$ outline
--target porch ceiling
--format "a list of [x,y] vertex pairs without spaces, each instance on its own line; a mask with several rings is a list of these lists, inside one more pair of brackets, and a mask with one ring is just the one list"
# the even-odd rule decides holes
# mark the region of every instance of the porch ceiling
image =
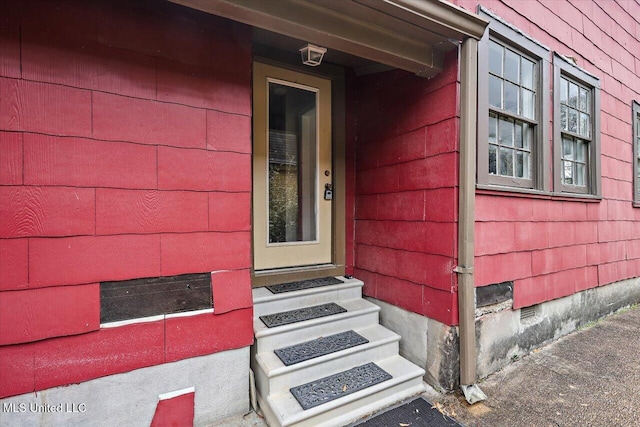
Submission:
[[449,3],[439,0],[279,0],[275,1],[247,0],[169,0],[175,3],[288,36],[361,57],[365,59],[412,72],[421,76],[430,77],[442,71],[444,54],[457,46],[458,42],[468,37],[481,38],[487,22],[481,18]]

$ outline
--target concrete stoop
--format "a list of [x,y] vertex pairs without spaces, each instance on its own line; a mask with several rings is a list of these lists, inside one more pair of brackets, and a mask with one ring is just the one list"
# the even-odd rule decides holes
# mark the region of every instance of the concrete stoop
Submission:
[[[254,371],[259,405],[270,427],[285,426],[342,426],[409,397],[426,391],[422,379],[425,371],[398,355],[400,336],[380,325],[378,314],[381,308],[361,298],[362,280],[341,278],[345,283],[276,294],[264,288],[253,289],[254,309],[254,330],[256,341],[252,349],[251,366]],[[306,384],[370,363],[374,363],[392,378],[304,410],[291,392],[291,388]],[[286,366],[274,352],[274,350],[352,330],[369,342]],[[260,320],[260,316],[324,304],[333,302],[340,305],[346,312],[269,328]]]

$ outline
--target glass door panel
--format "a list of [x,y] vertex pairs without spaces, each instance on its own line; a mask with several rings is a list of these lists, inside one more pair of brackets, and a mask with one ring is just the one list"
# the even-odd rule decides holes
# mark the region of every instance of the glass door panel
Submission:
[[268,104],[268,204],[269,244],[274,244],[317,240],[317,101],[316,91],[294,87],[282,82],[269,81]]
[[325,186],[332,186],[331,141],[331,84],[329,80],[260,63],[254,63],[253,110],[253,227],[254,267],[255,271],[326,264],[332,262],[332,197],[324,197]]

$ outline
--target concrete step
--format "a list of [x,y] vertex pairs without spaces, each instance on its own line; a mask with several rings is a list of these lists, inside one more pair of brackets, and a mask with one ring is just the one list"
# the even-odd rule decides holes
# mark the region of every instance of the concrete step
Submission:
[[354,331],[370,342],[363,344],[291,365],[286,367],[273,351],[260,353],[255,356],[254,372],[256,376],[256,383],[259,391],[263,396],[286,391],[293,385],[303,384],[322,377],[334,374],[371,361],[386,359],[398,354],[400,336],[378,324]]
[[[270,426],[291,426],[336,427],[345,425],[375,411],[391,405],[406,398],[421,393],[425,390],[422,380],[425,371],[399,356],[395,355],[381,360],[373,360],[377,365],[391,375],[391,379],[337,399],[309,409],[304,411],[295,398],[288,390],[278,393],[273,393],[265,398],[265,394],[259,394],[260,405]],[[300,384],[291,384],[295,386]]]
[[[254,320],[254,333],[256,338],[255,353],[259,354],[271,351],[275,349],[288,346],[344,331],[372,326],[379,323],[378,314],[381,308],[363,299],[358,298],[344,301],[339,301],[339,305],[347,310],[347,312],[332,315],[285,325],[269,328],[256,316]],[[288,306],[287,311],[300,306]]]
[[253,289],[254,313],[254,317],[290,310],[296,307],[301,307],[317,305],[330,302],[337,302],[360,298],[363,282],[355,278],[347,279],[342,276],[337,277],[346,283],[341,284],[324,286],[297,291],[293,291],[274,294],[264,287],[256,288]]

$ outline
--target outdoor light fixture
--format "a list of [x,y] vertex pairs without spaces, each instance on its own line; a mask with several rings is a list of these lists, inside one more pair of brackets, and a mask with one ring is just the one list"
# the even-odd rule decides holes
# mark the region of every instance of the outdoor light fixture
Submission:
[[312,44],[307,44],[299,49],[301,55],[303,64],[314,67],[320,65],[322,61],[323,57],[327,50],[327,49],[322,47],[316,46]]

